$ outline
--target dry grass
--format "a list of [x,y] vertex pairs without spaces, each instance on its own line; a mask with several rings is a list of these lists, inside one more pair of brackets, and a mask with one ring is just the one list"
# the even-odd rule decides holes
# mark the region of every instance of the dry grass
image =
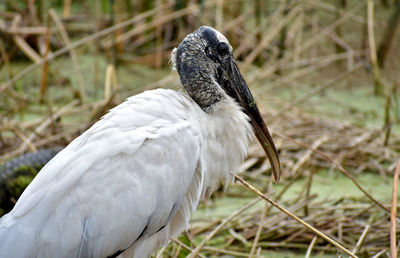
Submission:
[[[400,138],[397,131],[400,119],[400,108],[398,92],[400,81],[398,74],[400,51],[393,45],[384,70],[376,53],[382,34],[388,35],[389,17],[395,8],[386,9],[377,1],[347,1],[347,6],[341,6],[332,1],[309,0],[301,1],[183,1],[182,6],[176,1],[154,1],[154,6],[147,5],[145,1],[129,1],[115,0],[112,7],[108,1],[82,1],[82,5],[66,0],[61,8],[39,0],[44,7],[30,0],[26,6],[17,1],[7,1],[9,9],[0,11],[0,64],[2,68],[0,75],[0,163],[22,153],[56,145],[65,145],[103,115],[111,107],[119,103],[121,98],[140,91],[160,87],[173,87],[177,79],[176,75],[163,76],[170,52],[185,35],[204,24],[218,27],[230,40],[242,70],[261,103],[269,108],[265,115],[280,153],[284,174],[281,191],[276,192],[262,186],[269,185],[270,166],[264,155],[256,145],[251,148],[248,158],[239,172],[241,177],[317,229],[358,256],[388,256],[392,239],[392,255],[398,250],[399,228],[393,226],[399,218],[392,218],[392,234],[390,236],[390,212],[392,203],[374,196],[357,180],[357,176],[364,173],[380,174],[381,181],[391,178],[400,156]],[[200,256],[230,255],[240,257],[258,257],[270,250],[287,250],[296,251],[309,257],[315,253],[336,254],[336,248],[307,229],[301,224],[268,205],[254,212],[248,212],[248,208],[262,201],[258,197],[222,220],[209,218],[205,221],[194,223],[184,237],[173,240],[169,246],[160,250],[157,257],[182,257],[193,251]],[[317,174],[321,169],[345,174],[363,194],[364,198],[320,199],[309,192]],[[339,102],[325,93],[335,91],[350,92],[355,88],[374,88],[377,95],[373,100],[384,104],[372,120],[380,126],[359,126],[351,121],[367,119],[368,114],[344,101]],[[296,199],[289,201],[281,198],[299,178],[306,178],[306,183]],[[147,66],[151,73],[144,84],[136,83],[146,76],[132,68],[131,64]],[[67,76],[60,76],[57,60],[69,60],[66,68],[75,71]],[[88,72],[82,61],[85,55],[96,56],[93,62],[93,72]],[[341,106],[339,119],[336,110],[315,111],[326,103]],[[283,93],[293,95],[289,102],[273,95]],[[62,99],[54,100],[55,89],[62,93]],[[101,66],[98,56],[105,56],[106,65]],[[15,68],[21,61],[26,64],[20,69]]]

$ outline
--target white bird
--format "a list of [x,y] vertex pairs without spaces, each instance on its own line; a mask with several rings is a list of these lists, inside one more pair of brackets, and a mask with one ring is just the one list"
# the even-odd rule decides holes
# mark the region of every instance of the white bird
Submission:
[[220,184],[232,180],[231,171],[235,171],[245,158],[252,128],[269,158],[275,180],[279,181],[280,169],[278,155],[271,137],[263,121],[256,104],[235,62],[230,44],[222,34],[210,27],[203,26],[187,36],[173,52],[171,59],[178,72],[186,93],[163,89],[148,91],[129,98],[125,102],[114,108],[99,121],[72,142],[46,165],[23,193],[12,211],[0,219],[0,257],[14,258],[25,257],[147,257],[159,247],[167,243],[170,237],[178,235],[187,227],[191,213],[196,207],[200,199],[212,193]]

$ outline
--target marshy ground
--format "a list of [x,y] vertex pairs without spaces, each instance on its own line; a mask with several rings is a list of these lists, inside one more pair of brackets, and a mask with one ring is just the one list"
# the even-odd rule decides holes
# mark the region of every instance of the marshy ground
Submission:
[[[390,215],[394,170],[400,158],[400,70],[399,27],[392,25],[397,23],[400,1],[320,1],[316,0],[294,1],[94,1],[6,1],[0,4],[0,161],[4,162],[23,153],[56,146],[64,146],[95,122],[110,108],[120,103],[125,97],[158,87],[180,89],[178,76],[168,67],[168,54],[186,35],[202,24],[213,26],[222,31],[230,40],[242,71],[259,105],[279,151],[284,174],[279,184],[271,183],[270,166],[257,142],[253,144],[239,174],[255,187],[360,257],[390,257]],[[266,202],[260,199],[240,183],[234,181],[226,190],[222,189],[201,204],[193,215],[190,229],[155,255],[159,257],[185,257],[202,242],[201,255],[208,257],[336,257],[342,253]],[[126,21],[133,21],[93,40],[89,38]],[[56,57],[51,55],[66,47],[70,50]],[[398,251],[400,230],[398,226],[396,233]],[[82,39],[83,43],[78,46],[70,44]]]

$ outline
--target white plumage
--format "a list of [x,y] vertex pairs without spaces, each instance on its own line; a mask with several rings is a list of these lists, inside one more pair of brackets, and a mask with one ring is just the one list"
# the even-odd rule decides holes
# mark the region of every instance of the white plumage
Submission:
[[[249,138],[252,132],[248,117],[236,101],[227,94],[205,108],[200,106],[189,93],[158,89],[146,92],[132,97],[113,109],[89,129],[73,141],[47,164],[23,193],[12,211],[0,219],[0,257],[104,257],[120,255],[126,257],[146,257],[158,247],[166,243],[171,236],[175,236],[186,228],[191,214],[201,198],[213,192],[220,183],[231,180],[230,172],[236,170],[246,155]],[[203,31],[213,29],[201,26]]]
[[[240,111],[240,107],[230,99],[216,107],[212,114],[205,113],[184,93],[162,89],[145,92],[130,98],[122,104],[113,109],[98,122],[76,139],[47,164],[24,192],[14,209],[1,219],[0,239],[7,241],[0,244],[0,257],[70,257],[74,256],[105,257],[129,247],[132,242],[137,239],[147,224],[151,225],[144,233],[145,237],[133,245],[130,250],[137,257],[145,257],[161,244],[165,244],[170,236],[180,233],[186,226],[190,217],[190,213],[196,206],[200,198],[206,191],[211,192],[217,187],[218,179],[225,181],[230,179],[229,172],[239,166],[246,153],[251,128],[244,113]],[[85,249],[79,250],[86,240],[89,244]],[[223,152],[228,147],[231,152]],[[167,224],[165,228],[156,233],[162,227]]]

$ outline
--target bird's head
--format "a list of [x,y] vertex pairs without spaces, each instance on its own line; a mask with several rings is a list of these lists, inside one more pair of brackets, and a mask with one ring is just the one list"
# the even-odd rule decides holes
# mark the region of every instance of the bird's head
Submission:
[[279,159],[275,146],[252,95],[244,79],[239,70],[232,52],[233,50],[226,37],[216,30],[210,27],[202,26],[195,31],[185,37],[178,47],[172,53],[171,60],[173,67],[177,69],[181,81],[186,90],[193,100],[206,112],[212,110],[213,106],[228,95],[241,105],[245,113],[249,116],[251,124],[256,135],[267,155],[270,161],[275,181],[279,181],[281,171]]

